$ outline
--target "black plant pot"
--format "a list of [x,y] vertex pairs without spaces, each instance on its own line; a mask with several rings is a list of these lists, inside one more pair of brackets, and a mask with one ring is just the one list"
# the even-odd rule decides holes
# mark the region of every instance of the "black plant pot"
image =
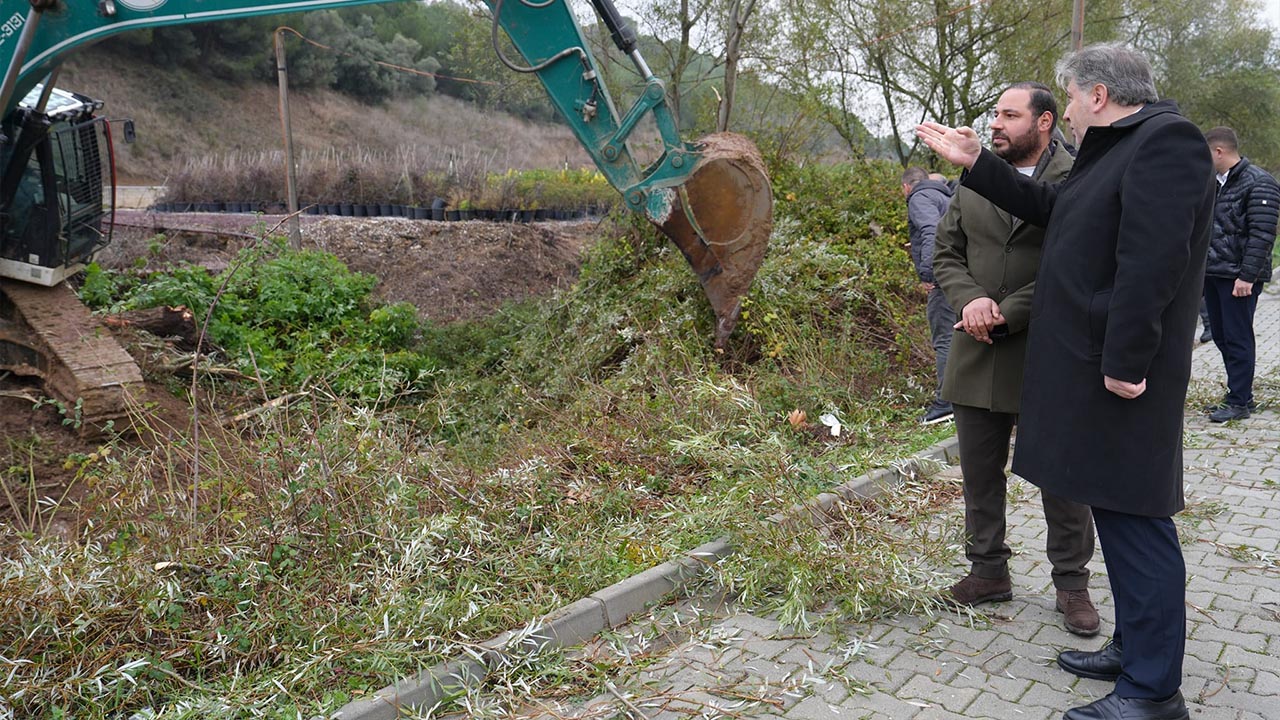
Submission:
[[461,219],[459,210],[445,210],[445,219],[448,221],[457,221]]
[[414,207],[412,210],[412,215],[413,219],[424,220],[433,219],[433,212],[430,208],[422,207]]
[[348,217],[354,216],[355,212],[354,207],[351,203],[341,203],[339,206],[339,213],[341,216]]
[[428,210],[430,219],[437,221],[444,221],[446,218],[446,210],[442,207],[433,207]]

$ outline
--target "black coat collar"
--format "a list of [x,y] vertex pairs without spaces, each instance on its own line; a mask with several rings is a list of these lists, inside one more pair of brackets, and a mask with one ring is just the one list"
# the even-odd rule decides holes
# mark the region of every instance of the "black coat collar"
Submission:
[[1240,160],[1229,170],[1225,181],[1222,185],[1224,186],[1230,183],[1240,175],[1251,164],[1247,158],[1242,156]]
[[1181,114],[1175,101],[1167,99],[1144,105],[1139,111],[1114,122],[1110,127],[1117,128],[1126,128],[1137,125],[1157,115],[1169,113]]
[[[1109,125],[1089,127],[1081,141],[1078,159],[1087,159],[1098,152],[1103,152],[1102,147],[1108,146],[1117,138],[1132,131],[1144,122],[1158,116],[1168,114],[1181,115],[1176,103],[1170,99],[1144,105],[1139,111],[1122,118]],[[1112,141],[1105,141],[1110,137]]]

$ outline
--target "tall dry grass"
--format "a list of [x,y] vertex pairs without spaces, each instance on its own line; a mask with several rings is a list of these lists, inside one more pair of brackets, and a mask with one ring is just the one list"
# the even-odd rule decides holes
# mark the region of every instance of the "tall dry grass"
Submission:
[[[389,152],[364,148],[305,151],[297,156],[299,201],[302,205],[339,203],[394,204],[431,206],[436,199],[445,200],[451,208],[523,209],[532,208],[574,209],[586,207],[610,208],[619,198],[602,174],[594,169],[518,170],[502,169],[497,162],[498,151],[445,151],[407,146]],[[269,205],[283,203],[286,194],[284,152],[278,151],[234,152],[188,159],[169,176],[164,195],[165,201],[190,202],[250,202]]]
[[[139,141],[130,145],[117,143],[117,164],[122,181],[129,184],[161,184],[191,159],[233,153],[279,152],[284,145],[277,88],[271,84],[233,84],[175,68],[163,73],[100,49],[90,49],[69,59],[58,84],[105,101],[106,116],[135,119]],[[395,100],[383,106],[370,107],[328,90],[310,90],[291,93],[291,113],[294,142],[298,152],[362,152],[395,154],[412,147],[420,158],[455,156],[469,158],[484,156],[491,170],[586,166],[592,162],[566,125],[534,123],[438,94]]]

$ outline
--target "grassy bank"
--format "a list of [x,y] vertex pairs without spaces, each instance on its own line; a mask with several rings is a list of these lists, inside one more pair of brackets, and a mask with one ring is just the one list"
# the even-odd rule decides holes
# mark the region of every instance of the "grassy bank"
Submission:
[[[775,602],[795,621],[826,602],[855,617],[919,608],[955,545],[883,530],[929,508],[938,491],[922,485],[920,501],[895,514],[863,509],[864,522],[833,537],[778,536],[760,522],[771,513],[938,440],[948,431],[917,426],[931,371],[922,301],[909,266],[893,167],[776,169],[779,218],[770,250],[729,351],[714,353],[706,301],[677,251],[628,217],[605,227],[574,288],[542,303],[509,308],[482,322],[436,327],[407,326],[413,315],[370,305],[364,285],[320,256],[297,256],[269,243],[218,278],[191,274],[100,276],[86,284],[86,297],[100,307],[185,300],[225,351],[215,359],[251,378],[174,385],[200,408],[222,396],[267,398],[301,391],[303,399],[237,425],[207,426],[199,437],[137,418],[142,443],[115,442],[78,462],[84,521],[70,541],[41,538],[38,527],[6,526],[0,606],[8,621],[0,631],[7,708],[22,717],[311,717],[717,536],[729,533],[759,553],[725,568],[724,581],[756,602]],[[321,283],[331,299],[311,306],[287,289]],[[835,440],[811,425],[824,412],[839,416],[844,432]],[[831,580],[854,571],[870,583]],[[809,422],[788,421],[799,409]]]

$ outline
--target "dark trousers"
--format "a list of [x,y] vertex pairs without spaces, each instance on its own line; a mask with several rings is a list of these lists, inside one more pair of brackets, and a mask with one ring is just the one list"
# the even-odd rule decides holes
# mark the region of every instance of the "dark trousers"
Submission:
[[948,303],[941,289],[936,286],[927,294],[926,315],[930,328],[932,345],[935,352],[936,385],[934,401],[935,405],[944,405],[948,403],[941,398],[941,391],[947,359],[952,339],[955,332],[954,326],[957,320],[955,312]]
[[1222,355],[1227,376],[1228,391],[1225,401],[1228,405],[1247,406],[1253,402],[1253,386],[1256,350],[1253,319],[1258,297],[1264,283],[1255,283],[1251,295],[1244,297],[1233,297],[1234,279],[1207,277],[1205,281],[1204,296],[1210,319],[1210,327],[1214,343]]
[[1093,513],[1111,586],[1115,611],[1115,628],[1113,639],[1122,649],[1122,673],[1116,685],[1116,694],[1122,697],[1162,700],[1180,688],[1186,633],[1185,598],[1185,566],[1173,518],[1152,518],[1094,508]]
[[[973,574],[984,578],[1002,578],[1008,575],[1007,561],[1012,553],[1005,541],[1007,477],[1005,471],[1012,429],[1016,421],[1016,415],[956,404],[954,408],[965,503],[966,552]],[[1094,553],[1094,529],[1089,507],[1041,491],[1047,530],[1047,556],[1052,566],[1051,575],[1056,590],[1086,589],[1089,576],[1087,565]]]

